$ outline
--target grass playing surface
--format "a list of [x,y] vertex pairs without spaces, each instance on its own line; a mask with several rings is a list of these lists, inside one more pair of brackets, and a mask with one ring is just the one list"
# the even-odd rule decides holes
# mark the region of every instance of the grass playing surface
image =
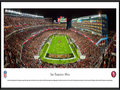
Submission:
[[68,43],[67,39],[65,35],[54,35],[52,38],[52,40],[49,48],[47,53],[54,54],[68,54],[72,53],[72,52]]
[[71,41],[70,37],[66,36],[68,35],[63,35],[57,34],[55,35],[51,35],[48,39],[44,44],[41,49],[40,53],[40,57],[42,61],[54,64],[63,64],[72,63],[78,60],[79,56],[77,49],[75,46],[76,45],[71,42],[70,44],[70,39]]

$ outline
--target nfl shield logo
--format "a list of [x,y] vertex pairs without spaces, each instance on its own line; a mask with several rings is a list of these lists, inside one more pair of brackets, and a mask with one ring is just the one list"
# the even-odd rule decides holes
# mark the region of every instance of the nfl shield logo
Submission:
[[8,77],[7,76],[7,71],[4,71],[4,78]]

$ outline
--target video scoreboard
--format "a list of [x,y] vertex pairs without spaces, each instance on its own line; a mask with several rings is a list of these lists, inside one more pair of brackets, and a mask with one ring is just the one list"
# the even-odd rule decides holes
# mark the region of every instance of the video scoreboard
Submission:
[[62,16],[59,17],[61,18],[57,18],[57,22],[67,22],[67,18],[65,18]]

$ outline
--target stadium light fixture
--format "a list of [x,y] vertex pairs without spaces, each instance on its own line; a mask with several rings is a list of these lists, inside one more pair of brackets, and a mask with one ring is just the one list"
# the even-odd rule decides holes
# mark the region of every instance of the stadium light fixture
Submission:
[[18,14],[22,14],[23,13],[11,10],[5,10],[5,12],[10,13]]
[[98,16],[101,17],[101,13],[100,12]]
[[18,12],[19,11],[9,10],[5,10],[6,13],[18,14],[19,15],[31,17],[37,17],[44,18],[44,16],[40,16],[31,14]]

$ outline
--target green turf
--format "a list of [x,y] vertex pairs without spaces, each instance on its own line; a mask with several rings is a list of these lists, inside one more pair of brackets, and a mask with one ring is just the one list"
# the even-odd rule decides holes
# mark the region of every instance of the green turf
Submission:
[[[40,57],[42,61],[54,64],[63,64],[72,63],[78,60],[79,58],[78,50],[74,43],[69,43],[70,39],[71,38],[66,35],[61,35],[55,34],[57,35],[51,35],[44,44],[41,49],[40,53]],[[66,58],[59,59],[51,58],[47,57],[47,54],[61,55],[62,53],[62,55],[71,54],[73,55],[73,57],[65,59]]]
[[47,53],[52,54],[68,54],[72,53],[71,49],[70,49],[67,39],[65,35],[54,35],[51,42],[49,49]]

